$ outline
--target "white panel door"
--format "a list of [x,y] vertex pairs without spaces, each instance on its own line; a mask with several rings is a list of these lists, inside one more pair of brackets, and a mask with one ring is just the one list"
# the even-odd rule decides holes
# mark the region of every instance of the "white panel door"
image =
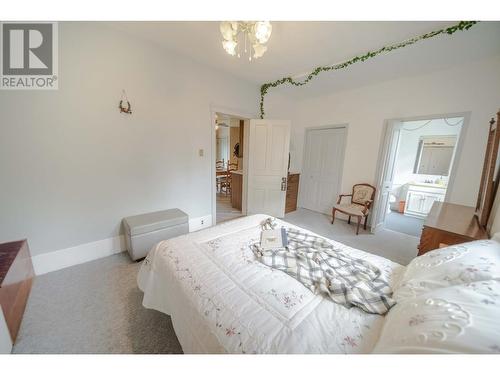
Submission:
[[383,146],[383,153],[382,158],[383,162],[379,180],[374,204],[373,217],[371,228],[371,232],[373,233],[382,227],[384,223],[388,208],[390,195],[393,187],[395,163],[400,141],[402,122],[396,122],[389,125],[388,127]]
[[306,132],[306,141],[304,164],[301,182],[303,185],[301,192],[301,206],[311,210],[323,213],[330,214],[333,206],[337,199],[339,193],[344,156],[346,132],[346,128],[329,128],[325,129],[311,129]]
[[286,188],[290,135],[290,121],[282,120],[255,119],[250,121],[250,126],[248,144],[249,149],[248,160],[248,183],[247,214],[253,214],[262,213],[277,217],[283,217],[285,208]]

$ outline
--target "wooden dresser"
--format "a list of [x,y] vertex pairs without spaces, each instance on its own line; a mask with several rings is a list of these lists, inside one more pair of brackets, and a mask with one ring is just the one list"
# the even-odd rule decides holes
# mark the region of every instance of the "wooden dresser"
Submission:
[[419,256],[431,250],[450,245],[481,239],[487,239],[488,237],[486,230],[480,226],[475,213],[475,209],[472,207],[442,202],[434,202],[432,207],[424,223],[418,251]]
[[34,272],[28,245],[26,240],[18,241],[0,244],[0,304],[10,335],[12,341],[14,343],[19,329],[30,291]]
[[285,213],[288,213],[297,210],[297,203],[299,186],[300,174],[296,173],[292,173],[288,174],[287,185],[286,198],[285,209]]

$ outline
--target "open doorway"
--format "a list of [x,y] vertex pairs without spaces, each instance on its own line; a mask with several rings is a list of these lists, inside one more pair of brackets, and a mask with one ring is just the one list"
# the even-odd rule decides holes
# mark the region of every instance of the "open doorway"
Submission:
[[385,167],[381,181],[378,212],[376,214],[376,229],[381,227],[413,236],[420,237],[424,222],[435,202],[443,202],[449,194],[453,181],[454,165],[457,158],[460,136],[464,123],[464,116],[437,117],[420,120],[397,121],[389,122],[385,145]]
[[216,224],[243,216],[244,164],[243,152],[244,144],[245,119],[219,112],[215,112],[215,178],[216,200]]

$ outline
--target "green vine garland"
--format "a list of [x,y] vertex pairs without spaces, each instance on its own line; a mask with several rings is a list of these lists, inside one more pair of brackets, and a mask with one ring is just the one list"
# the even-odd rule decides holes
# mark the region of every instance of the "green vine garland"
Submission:
[[377,50],[368,52],[361,56],[357,56],[347,61],[329,66],[318,67],[308,74],[304,80],[295,80],[291,77],[285,77],[272,82],[266,83],[261,86],[260,110],[261,116],[260,114],[262,120],[265,114],[264,107],[264,98],[270,88],[285,84],[286,83],[296,86],[301,86],[305,85],[309,82],[316,76],[323,72],[342,69],[359,62],[363,62],[378,55],[405,47],[416,43],[422,40],[428,39],[443,34],[453,34],[458,31],[468,30],[479,21],[462,21],[455,25],[447,28],[430,32],[407,40],[402,42],[383,47]]

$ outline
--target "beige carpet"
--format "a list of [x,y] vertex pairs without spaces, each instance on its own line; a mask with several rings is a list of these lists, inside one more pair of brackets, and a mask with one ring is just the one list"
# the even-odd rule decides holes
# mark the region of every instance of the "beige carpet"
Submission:
[[13,349],[13,353],[183,353],[174,331],[169,316],[153,310],[142,308],[142,292],[137,288],[136,277],[140,264],[131,261],[126,252],[91,262],[43,275],[35,278],[16,344]]
[[313,231],[321,235],[343,243],[355,248],[363,250],[389,259],[406,266],[417,254],[417,246],[420,238],[385,229],[380,230],[375,234],[370,233],[369,229],[366,231],[360,228],[359,236],[355,234],[356,225],[354,220],[350,225],[345,221],[336,218],[335,223],[331,225],[331,216],[321,214],[305,209],[298,209],[298,210],[286,215],[285,220],[291,223]]
[[385,228],[387,229],[414,236],[419,237],[421,236],[422,231],[425,220],[424,218],[420,218],[408,216],[397,212],[392,211],[386,215],[385,224]]
[[[182,353],[169,317],[159,312],[142,308],[142,292],[137,288],[136,277],[140,263],[131,262],[126,253],[124,253],[36,277],[33,286],[18,338],[13,353]],[[362,231],[356,237],[353,226],[339,220],[331,226],[329,217],[306,210],[300,209],[286,216],[285,220],[312,230],[320,234],[357,248],[381,255],[405,265],[416,255],[417,238],[390,231],[382,231],[375,235]]]

